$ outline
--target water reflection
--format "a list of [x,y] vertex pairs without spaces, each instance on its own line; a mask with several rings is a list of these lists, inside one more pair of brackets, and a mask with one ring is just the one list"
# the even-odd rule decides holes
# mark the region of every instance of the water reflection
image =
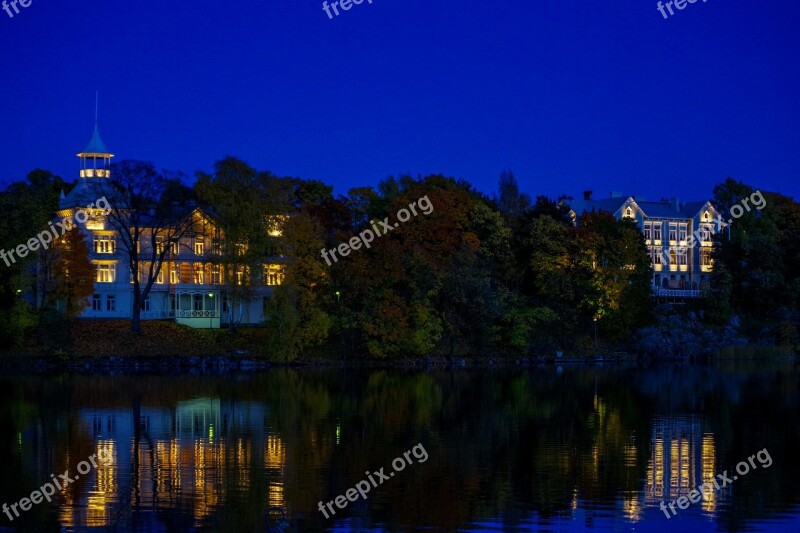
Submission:
[[[286,515],[291,530],[410,530],[424,527],[435,531],[508,530],[665,530],[678,526],[692,530],[788,529],[798,525],[800,461],[793,452],[800,443],[800,429],[796,421],[800,376],[794,365],[778,365],[768,370],[672,367],[653,369],[613,368],[574,368],[484,372],[296,371],[281,370],[241,377],[99,376],[5,377],[0,390],[4,408],[0,418],[0,450],[9,460],[0,491],[3,502],[16,502],[48,480],[50,473],[75,472],[76,464],[93,454],[107,454],[113,462],[100,465],[60,492],[57,502],[43,503],[6,525],[28,529],[67,529],[265,531],[269,509]],[[317,501],[329,501],[350,487],[418,442],[424,443],[431,460],[408,469],[326,521],[317,510]],[[756,471],[667,520],[658,504],[674,501],[762,448],[769,448],[775,467]]]

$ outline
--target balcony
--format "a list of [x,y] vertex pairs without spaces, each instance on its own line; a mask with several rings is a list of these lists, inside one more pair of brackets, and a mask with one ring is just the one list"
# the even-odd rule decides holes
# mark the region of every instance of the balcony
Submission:
[[654,296],[658,298],[700,298],[702,295],[702,291],[698,289],[672,288],[666,288],[651,286]]

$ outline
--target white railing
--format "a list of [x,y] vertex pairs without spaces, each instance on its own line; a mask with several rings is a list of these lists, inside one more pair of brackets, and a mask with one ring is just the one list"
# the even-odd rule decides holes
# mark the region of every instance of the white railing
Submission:
[[701,296],[702,291],[695,289],[668,289],[657,287],[651,287],[655,296],[660,297],[696,298],[702,297]]
[[219,318],[219,311],[213,310],[180,310],[176,312],[177,318]]

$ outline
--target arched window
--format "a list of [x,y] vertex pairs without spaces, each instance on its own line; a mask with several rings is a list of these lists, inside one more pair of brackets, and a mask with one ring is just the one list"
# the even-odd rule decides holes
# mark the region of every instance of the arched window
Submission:
[[631,208],[632,207],[627,207],[625,211],[625,217],[628,218],[633,218],[633,212]]

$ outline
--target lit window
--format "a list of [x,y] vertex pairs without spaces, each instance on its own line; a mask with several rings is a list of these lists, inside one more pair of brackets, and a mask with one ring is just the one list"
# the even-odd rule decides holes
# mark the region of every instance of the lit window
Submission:
[[178,266],[175,264],[171,264],[170,267],[170,284],[175,284],[179,283],[179,273]]
[[661,223],[654,223],[653,226],[653,239],[656,241],[661,241],[662,239],[662,227]]
[[115,280],[115,276],[116,270],[115,265],[111,264],[102,264],[97,266],[97,274],[96,281],[99,283],[113,283]]
[[178,242],[172,242],[171,245],[171,254],[175,256],[179,255],[180,249],[180,243]]
[[200,256],[204,255],[204,242],[202,241],[196,241],[194,244],[194,254]]
[[115,311],[116,309],[116,302],[115,295],[107,295],[106,298],[106,310],[109,311]]
[[651,260],[652,264],[657,265],[661,265],[662,263],[662,253],[660,248],[654,248],[650,250]]
[[701,224],[700,231],[700,241],[703,243],[708,243],[712,240],[712,236],[714,232],[712,224]]
[[102,254],[113,254],[115,251],[115,240],[114,236],[110,235],[94,235],[94,249],[95,253]]
[[164,269],[163,264],[161,268],[160,267],[156,278],[156,283],[159,284],[163,284],[164,282]]
[[627,207],[625,211],[625,218],[633,218],[633,212],[631,207]]
[[681,223],[679,226],[678,240],[682,241],[686,241],[687,239],[688,229],[688,225],[685,223]]
[[214,255],[221,255],[222,251],[221,250],[221,245],[219,239],[216,238],[212,240],[211,247],[211,253]]
[[669,262],[672,266],[677,264],[677,254],[676,249],[670,247],[669,252]]
[[156,252],[157,254],[161,254],[164,250],[165,248],[165,244],[163,238],[157,236],[156,241]]
[[704,249],[700,251],[701,265],[705,267],[713,267],[713,260],[711,250]]
[[193,263],[193,284],[204,284],[204,271],[202,263]]
[[702,218],[704,222],[708,222],[709,220],[709,212],[707,211],[705,211]]
[[247,245],[245,244],[236,244],[236,252],[237,256],[243,256],[247,251]]
[[677,239],[677,224],[675,223],[669,223],[669,240],[672,241],[676,241]]
[[688,256],[687,249],[683,248],[677,250],[677,255],[678,265],[684,266],[687,265],[688,261]]
[[223,284],[223,279],[222,270],[219,265],[212,265],[211,270],[211,284]]
[[275,286],[280,285],[283,283],[285,275],[284,267],[281,265],[264,265],[264,281],[265,285],[270,286]]
[[248,283],[249,279],[248,273],[247,271],[247,267],[243,266],[239,266],[236,271],[237,285],[243,285]]
[[652,222],[645,222],[644,225],[644,234],[646,241],[651,241],[653,238],[653,229]]

